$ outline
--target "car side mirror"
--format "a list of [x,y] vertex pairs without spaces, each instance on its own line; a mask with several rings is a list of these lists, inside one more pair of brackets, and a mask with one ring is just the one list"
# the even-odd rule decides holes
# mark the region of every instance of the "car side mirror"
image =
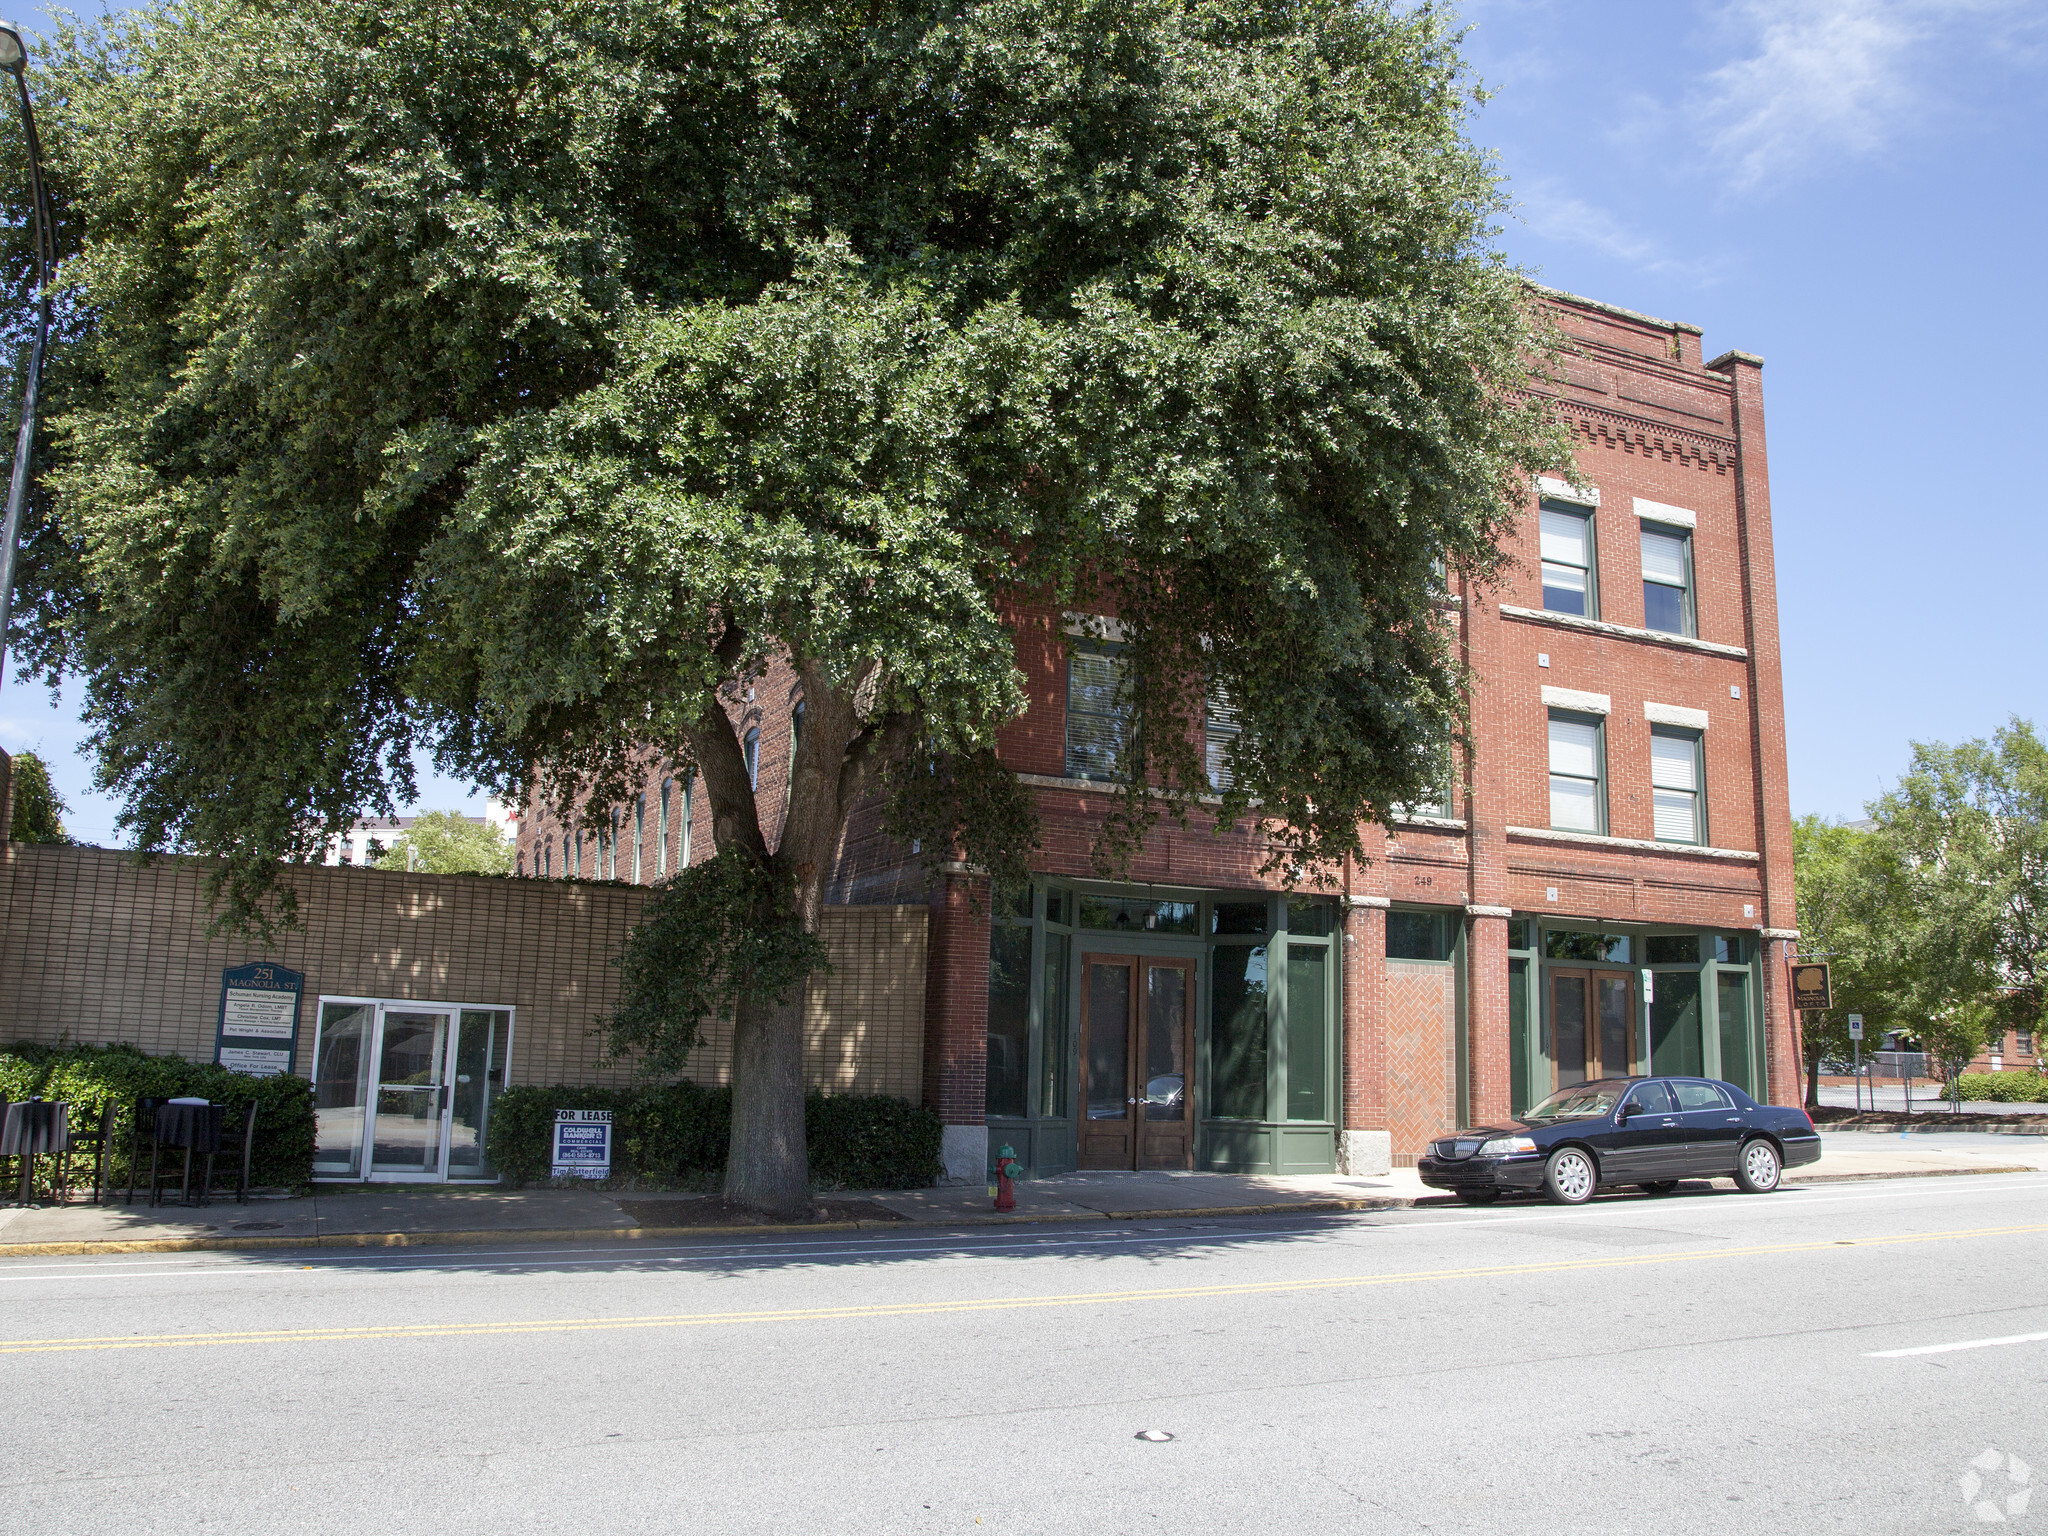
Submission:
[[1617,1122],[1625,1122],[1640,1110],[1642,1106],[1635,1101],[1628,1101],[1621,1106],[1617,1114]]

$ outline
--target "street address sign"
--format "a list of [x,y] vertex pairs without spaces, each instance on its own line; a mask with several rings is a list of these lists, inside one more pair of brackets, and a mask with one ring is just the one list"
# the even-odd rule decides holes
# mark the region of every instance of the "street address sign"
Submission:
[[1832,1006],[1829,968],[1825,962],[1803,961],[1794,963],[1791,969],[1794,1009],[1824,1011]]
[[1847,1016],[1848,1034],[1852,1041],[1859,1041],[1864,1038],[1864,1023],[1862,1015],[1853,1013]]

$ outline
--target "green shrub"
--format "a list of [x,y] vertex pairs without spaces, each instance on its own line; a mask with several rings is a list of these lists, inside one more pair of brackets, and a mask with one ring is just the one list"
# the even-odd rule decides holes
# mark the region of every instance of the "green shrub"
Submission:
[[[614,1113],[612,1179],[642,1179],[665,1185],[702,1184],[722,1173],[728,1154],[731,1118],[731,1091],[684,1082],[641,1089],[524,1087],[507,1090],[494,1102],[489,1135],[489,1156],[502,1175],[514,1184],[545,1182],[550,1177],[553,1128],[556,1109],[611,1109]],[[890,1096],[828,1096],[812,1092],[806,1099],[806,1131],[812,1184],[821,1188],[903,1188],[930,1185],[940,1174],[941,1125],[935,1113]]]
[[[228,1107],[226,1123],[234,1127],[251,1099],[258,1105],[252,1153],[252,1185],[298,1189],[309,1185],[314,1144],[313,1092],[307,1080],[292,1075],[261,1078],[236,1073],[210,1063],[190,1062],[174,1056],[152,1057],[129,1045],[53,1047],[27,1042],[10,1045],[0,1055],[0,1095],[12,1100],[38,1096],[71,1104],[74,1131],[90,1128],[107,1102],[118,1108],[107,1158],[108,1186],[127,1183],[131,1112],[137,1097],[203,1097]],[[74,1158],[73,1181],[82,1177]]]
[[1959,1078],[1961,1096],[1965,1101],[2031,1103],[2048,1102],[2048,1077],[2031,1071],[1964,1074]]

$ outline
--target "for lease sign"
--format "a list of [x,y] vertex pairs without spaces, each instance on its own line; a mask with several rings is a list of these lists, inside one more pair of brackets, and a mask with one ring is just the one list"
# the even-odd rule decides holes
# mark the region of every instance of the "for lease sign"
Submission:
[[613,1114],[612,1110],[557,1109],[555,1120],[552,1159],[553,1175],[599,1179],[609,1176]]

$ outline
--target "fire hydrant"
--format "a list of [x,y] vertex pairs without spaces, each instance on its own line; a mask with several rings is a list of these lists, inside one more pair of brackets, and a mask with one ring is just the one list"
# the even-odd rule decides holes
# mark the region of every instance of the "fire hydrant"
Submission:
[[1012,1211],[1016,1205],[1014,1183],[1021,1175],[1021,1167],[1011,1146],[1006,1144],[999,1149],[996,1162],[991,1172],[991,1192],[994,1196],[994,1209],[998,1211]]

